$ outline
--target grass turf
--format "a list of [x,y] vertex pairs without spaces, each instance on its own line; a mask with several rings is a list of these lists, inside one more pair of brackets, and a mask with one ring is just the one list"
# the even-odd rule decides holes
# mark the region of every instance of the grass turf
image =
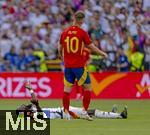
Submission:
[[[122,111],[124,105],[128,105],[128,119],[93,119],[95,120],[91,122],[84,120],[69,120],[71,121],[63,120],[51,120],[51,135],[149,135],[150,133],[150,100],[93,100],[91,103],[90,108],[96,108],[107,111],[110,111],[113,104],[117,104],[119,109],[117,110]],[[14,109],[19,105],[23,103],[27,103],[30,101],[26,100],[0,100],[0,109],[3,110],[7,110]],[[60,100],[41,100],[40,103],[42,107],[58,107],[62,104]],[[73,101],[72,100],[71,105],[76,106],[81,106],[81,102],[77,101]]]

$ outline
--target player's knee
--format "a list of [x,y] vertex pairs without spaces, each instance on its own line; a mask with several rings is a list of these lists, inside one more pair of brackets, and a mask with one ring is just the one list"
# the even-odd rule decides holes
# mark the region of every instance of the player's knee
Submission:
[[72,89],[72,86],[65,86],[64,88],[64,92],[70,93]]
[[83,86],[85,90],[92,91],[92,89],[91,84],[84,84]]

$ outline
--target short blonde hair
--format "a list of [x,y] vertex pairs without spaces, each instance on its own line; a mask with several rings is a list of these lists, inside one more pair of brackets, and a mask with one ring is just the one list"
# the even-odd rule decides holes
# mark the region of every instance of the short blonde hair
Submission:
[[85,15],[83,11],[81,10],[77,10],[79,11],[75,12],[74,16],[77,21],[79,21],[85,18]]

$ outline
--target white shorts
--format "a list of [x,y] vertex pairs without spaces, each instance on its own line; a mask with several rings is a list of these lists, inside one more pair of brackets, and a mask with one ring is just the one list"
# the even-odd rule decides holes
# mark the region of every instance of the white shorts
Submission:
[[59,108],[42,108],[42,110],[44,114],[44,118],[55,119],[62,119],[63,117],[63,112],[62,108],[58,107]]
[[[59,108],[42,108],[44,118],[53,119],[63,119],[67,118],[67,117],[63,110],[65,110],[61,107],[57,107]],[[71,111],[78,115],[80,118],[83,109],[78,107],[74,107],[70,106],[69,109]],[[34,116],[37,116],[37,113],[35,113]]]
[[[70,106],[69,109],[69,110],[73,112],[80,117],[81,117],[81,115],[83,108],[75,107]],[[63,118],[66,119],[67,117],[67,115],[63,112]],[[72,118],[71,115],[70,118]],[[63,108],[61,109],[63,110]]]
[[81,115],[83,108],[78,107],[74,107],[70,106],[69,109],[69,110],[73,112],[79,116],[81,116]]

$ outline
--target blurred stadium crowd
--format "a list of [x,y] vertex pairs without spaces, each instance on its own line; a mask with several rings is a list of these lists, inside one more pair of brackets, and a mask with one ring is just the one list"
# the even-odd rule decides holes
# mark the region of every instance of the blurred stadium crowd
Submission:
[[83,27],[90,35],[94,43],[100,48],[109,54],[109,59],[105,60],[94,54],[91,55],[88,62],[90,71],[137,71],[150,70],[150,0],[1,0],[0,3],[0,71],[40,71],[42,72],[50,70],[60,70],[58,67],[63,64],[58,60],[57,45],[61,31],[72,23],[72,14],[79,9],[84,10],[85,14],[85,22]]

